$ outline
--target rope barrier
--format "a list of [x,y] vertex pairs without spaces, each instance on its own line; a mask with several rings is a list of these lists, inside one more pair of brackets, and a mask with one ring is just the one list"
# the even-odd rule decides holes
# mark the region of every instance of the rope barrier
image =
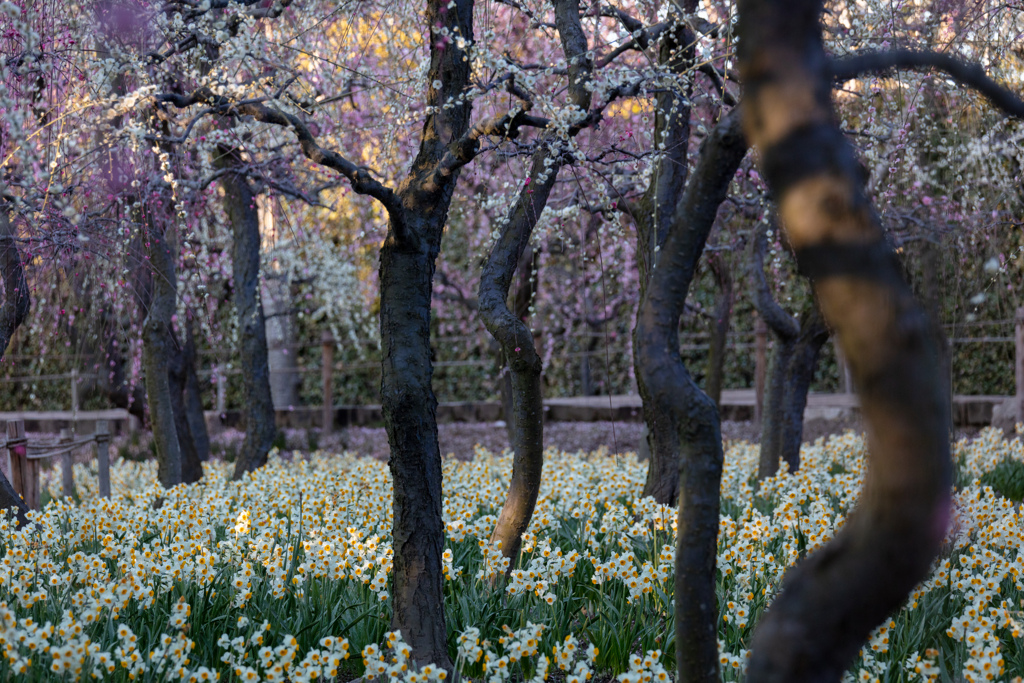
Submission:
[[[25,457],[30,460],[43,460],[74,451],[86,444],[94,442],[94,438],[82,443],[77,442],[67,445],[66,447],[46,453],[29,454]],[[30,449],[34,447],[29,446]]]

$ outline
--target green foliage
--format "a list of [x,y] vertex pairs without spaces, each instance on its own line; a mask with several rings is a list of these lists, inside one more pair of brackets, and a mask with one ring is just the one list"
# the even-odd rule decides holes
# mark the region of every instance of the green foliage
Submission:
[[994,469],[985,473],[980,480],[980,484],[984,486],[991,486],[993,490],[1003,497],[1018,503],[1024,502],[1024,463],[1010,458],[1005,458],[998,463]]

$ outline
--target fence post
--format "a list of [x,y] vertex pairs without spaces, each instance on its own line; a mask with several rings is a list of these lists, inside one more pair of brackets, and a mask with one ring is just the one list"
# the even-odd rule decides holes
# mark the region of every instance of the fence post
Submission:
[[9,420],[6,425],[7,431],[7,450],[10,455],[12,472],[11,483],[16,492],[20,494],[27,507],[31,509],[38,509],[39,505],[38,496],[38,476],[36,462],[28,459],[27,454],[27,439],[25,433],[24,420]]
[[321,338],[322,346],[322,427],[324,436],[332,432],[334,415],[333,404],[333,365],[334,339],[330,332],[324,331]]
[[767,365],[768,330],[765,321],[758,315],[755,319],[755,393],[754,419],[755,425],[760,425],[762,421]]
[[7,448],[6,431],[0,432],[0,471],[7,480],[12,483],[12,477],[11,458]]
[[98,467],[98,475],[99,493],[102,498],[110,498],[110,477],[109,448],[110,434],[107,420],[97,420],[95,424],[94,440],[95,438]]
[[227,391],[225,370],[222,364],[215,365],[216,381],[216,407],[219,417],[224,418],[226,411],[226,389]]
[[837,339],[833,338],[833,343],[836,356],[839,384],[841,393],[846,394],[854,393],[854,390],[851,371],[840,346]]
[[73,414],[73,421],[77,419],[77,413],[79,409],[78,384],[79,384],[79,374],[77,369],[72,369],[70,373],[71,385],[71,410]]
[[1015,363],[1016,417],[1016,422],[1020,423],[1024,421],[1024,307],[1019,307],[1016,312],[1015,321]]
[[[66,498],[72,496],[74,491],[73,458],[73,454],[70,450],[61,454],[62,480],[62,495]],[[73,441],[74,437],[69,429],[61,429],[59,440],[60,444],[66,444]]]

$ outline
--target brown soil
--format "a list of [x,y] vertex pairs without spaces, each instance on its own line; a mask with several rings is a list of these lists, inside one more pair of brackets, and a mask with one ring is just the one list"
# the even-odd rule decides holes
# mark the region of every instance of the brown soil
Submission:
[[[570,452],[580,451],[591,452],[605,445],[613,454],[638,450],[643,426],[636,422],[552,422],[545,425],[545,445]],[[442,455],[452,454],[461,459],[471,459],[475,445],[479,445],[497,454],[510,446],[504,422],[492,423],[448,423],[439,425],[439,440]],[[319,443],[321,448],[339,448],[386,460],[388,452],[387,436],[383,428],[349,427]],[[856,418],[832,420],[816,419],[805,422],[804,441],[812,442],[819,437],[842,433],[849,429],[861,430],[861,422]],[[760,429],[751,422],[726,421],[722,425],[723,438],[727,441],[735,440],[758,441]]]

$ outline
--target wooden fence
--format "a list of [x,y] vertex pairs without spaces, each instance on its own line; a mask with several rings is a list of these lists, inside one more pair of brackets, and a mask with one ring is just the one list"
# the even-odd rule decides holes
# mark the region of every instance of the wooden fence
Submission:
[[60,457],[62,472],[62,496],[72,496],[74,491],[73,457],[74,452],[91,444],[95,444],[95,454],[98,465],[99,491],[101,497],[110,497],[110,467],[109,454],[110,432],[108,423],[104,420],[97,420],[93,435],[75,438],[70,430],[64,429],[56,442],[29,442],[26,435],[24,420],[7,420],[5,434],[0,435],[0,469],[30,509],[40,509],[40,477],[43,461]]
[[[320,374],[322,423],[330,425],[329,413],[332,409],[336,374],[379,369],[379,362],[359,362],[353,363],[335,362],[335,351],[337,343],[330,333],[325,331],[319,342],[299,344],[296,348],[320,347],[321,363],[278,370],[273,368],[270,373]],[[752,349],[754,360],[755,420],[759,422],[766,378],[771,335],[760,317],[756,317],[753,333],[731,334],[727,349]],[[1024,307],[1020,307],[1014,320],[980,322],[967,325],[1007,325],[1011,322],[1015,323],[1015,336],[982,335],[970,337],[952,337],[947,340],[952,344],[984,343],[1015,344],[1015,384],[1019,415],[1024,419]],[[0,377],[0,383],[69,380],[72,415],[79,411],[78,387],[81,379],[96,376],[71,369],[70,373],[16,377]],[[228,376],[240,373],[240,369],[227,367],[224,363],[215,363],[211,369],[199,371],[201,375],[214,377],[216,413],[223,415],[228,411],[227,390]],[[839,394],[851,394],[854,390],[849,370],[840,351],[836,348],[839,371]],[[433,362],[434,368],[471,366],[494,367],[495,359],[471,360],[442,360]],[[681,351],[708,349],[708,343],[681,343]],[[471,337],[444,337],[434,341],[440,346]],[[682,335],[687,339],[695,340],[707,338],[707,333]],[[573,356],[593,356],[593,352],[576,352],[562,355]],[[960,329],[965,325],[959,324],[953,328]],[[740,337],[752,341],[740,341]]]

